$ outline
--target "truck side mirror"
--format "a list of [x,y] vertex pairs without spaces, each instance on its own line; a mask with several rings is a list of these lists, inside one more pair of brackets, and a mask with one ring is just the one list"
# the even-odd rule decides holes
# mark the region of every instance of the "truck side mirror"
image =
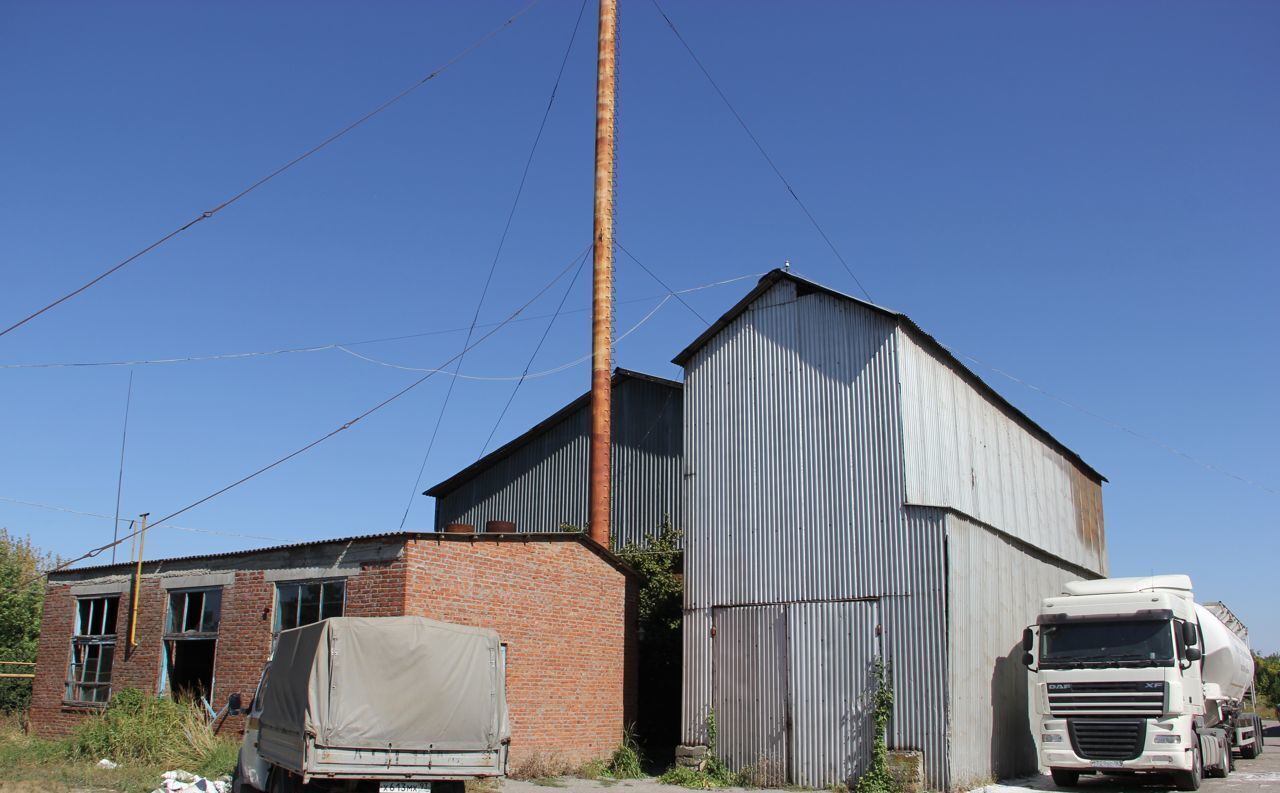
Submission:
[[1022,641],[1022,647],[1025,652],[1029,653],[1032,649],[1034,645],[1034,633],[1032,628],[1028,627],[1024,629]]
[[1022,659],[1024,666],[1031,668],[1034,663],[1034,658],[1033,653],[1027,652],[1023,654]]
[[1194,662],[1199,661],[1202,657],[1202,653],[1200,649],[1195,647],[1187,647],[1184,652],[1186,660]]
[[242,698],[240,693],[236,692],[229,695],[228,700],[228,713],[232,715],[239,715],[242,711]]
[[1184,622],[1182,625],[1182,639],[1185,646],[1190,647],[1196,645],[1198,640],[1196,625],[1191,622]]

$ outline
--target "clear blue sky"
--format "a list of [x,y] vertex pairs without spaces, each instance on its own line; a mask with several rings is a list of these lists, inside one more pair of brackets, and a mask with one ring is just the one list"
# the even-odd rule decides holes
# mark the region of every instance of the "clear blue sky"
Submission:
[[[1112,573],[1190,572],[1202,599],[1224,599],[1252,628],[1259,649],[1280,651],[1280,572],[1276,252],[1280,245],[1280,6],[1273,3],[719,3],[667,0],[667,9],[879,303],[905,311],[946,344],[1259,485],[1217,473],[979,367],[981,375],[1108,476],[1105,505]],[[1,11],[0,321],[10,322],[232,194],[428,72],[521,6],[516,3],[9,3]],[[64,305],[0,340],[0,363],[145,359],[267,350],[459,328],[469,322],[579,4],[548,0],[419,92],[254,194]],[[799,273],[849,291],[851,283],[646,0],[623,0],[617,239],[677,289],[792,264]],[[415,376],[332,351],[136,368],[122,513],[167,514],[314,438],[403,386]],[[443,376],[304,456],[179,518],[178,525],[290,541],[393,529],[398,525],[447,383]],[[128,368],[0,369],[0,497],[111,514]],[[502,318],[590,240],[595,19],[589,8],[481,320]],[[510,391],[510,382],[460,381],[422,486],[472,462]],[[0,524],[66,556],[110,538],[110,521],[0,502]],[[669,360],[703,325],[673,302],[619,346],[618,364],[677,377]],[[495,441],[507,439],[587,388],[586,366],[525,383]],[[466,358],[467,373],[518,375],[543,326],[531,321],[503,331]],[[587,350],[586,281],[580,279],[534,370],[573,361]],[[457,352],[457,332],[357,347],[364,354],[409,366],[433,366]],[[228,550],[272,541],[165,529],[148,537],[148,556]],[[650,298],[664,291],[624,257],[618,264],[619,299]],[[749,288],[748,280],[688,296],[700,313],[714,317]],[[618,326],[631,327],[657,300],[619,304]],[[431,526],[431,501],[418,496],[408,526]],[[552,311],[558,291],[533,311]]]

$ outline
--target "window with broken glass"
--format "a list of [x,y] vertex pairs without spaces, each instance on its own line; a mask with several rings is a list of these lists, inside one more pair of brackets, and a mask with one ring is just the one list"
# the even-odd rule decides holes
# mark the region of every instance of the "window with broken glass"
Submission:
[[106,702],[110,695],[110,686],[115,652],[119,595],[79,598],[76,602],[76,620],[72,643],[66,695],[68,700],[78,702]]
[[222,588],[177,590],[170,592],[164,637],[165,667],[162,688],[177,698],[211,701],[214,682],[214,665],[222,597]]
[[275,632],[313,623],[326,618],[343,616],[345,593],[345,579],[331,580],[277,583],[277,607],[275,611]]

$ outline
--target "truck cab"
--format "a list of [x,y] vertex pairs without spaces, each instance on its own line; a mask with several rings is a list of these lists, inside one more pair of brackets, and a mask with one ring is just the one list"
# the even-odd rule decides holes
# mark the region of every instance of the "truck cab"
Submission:
[[1041,765],[1049,768],[1058,786],[1075,786],[1081,774],[1169,774],[1179,790],[1196,790],[1206,773],[1225,776],[1231,768],[1231,747],[1261,744],[1252,730],[1236,731],[1242,697],[1252,678],[1252,657],[1215,633],[1213,664],[1207,665],[1204,622],[1216,619],[1194,603],[1190,577],[1176,575],[1129,579],[1069,582],[1063,595],[1044,599],[1036,624],[1024,632],[1024,661],[1033,674],[1033,721]]

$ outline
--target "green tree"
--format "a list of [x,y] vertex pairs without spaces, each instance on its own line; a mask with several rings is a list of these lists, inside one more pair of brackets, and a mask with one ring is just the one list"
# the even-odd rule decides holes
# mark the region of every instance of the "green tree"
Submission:
[[[35,660],[44,595],[44,581],[36,576],[56,563],[54,557],[37,549],[28,538],[15,536],[6,529],[0,529],[0,660],[31,662]],[[0,712],[23,710],[29,705],[32,682],[28,679],[0,679]],[[0,669],[12,672],[31,672],[33,667],[5,666]]]
[[639,709],[635,731],[644,744],[647,756],[657,761],[669,753],[679,739],[679,704],[682,656],[683,554],[681,548],[681,531],[664,518],[663,525],[640,544],[628,544],[618,554],[638,575],[639,677]]
[[1255,684],[1257,692],[1272,707],[1280,706],[1280,653],[1264,657],[1255,655]]

